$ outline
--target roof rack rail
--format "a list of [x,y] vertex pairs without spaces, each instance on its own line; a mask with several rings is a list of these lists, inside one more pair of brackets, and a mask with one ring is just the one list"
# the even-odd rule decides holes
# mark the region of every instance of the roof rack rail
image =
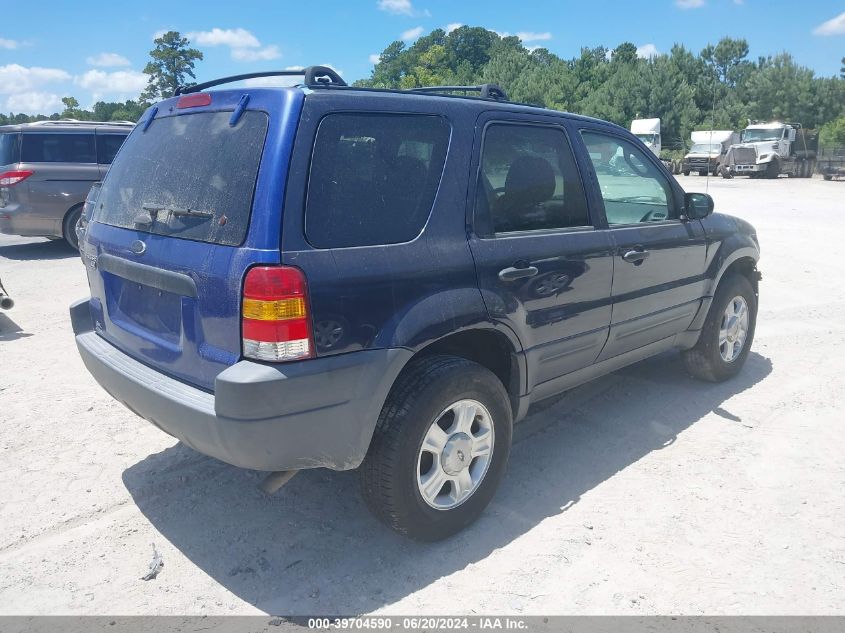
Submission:
[[478,92],[481,98],[503,101],[507,101],[508,97],[504,89],[497,85],[488,83],[474,86],[431,86],[407,89],[408,92],[429,93],[468,92]]
[[310,88],[327,86],[328,85],[346,87],[346,83],[334,69],[323,66],[311,66],[298,70],[285,70],[257,72],[231,76],[208,81],[190,86],[179,86],[174,92],[173,96],[198,92],[215,86],[253,78],[280,76],[304,76],[303,85]]
[[89,126],[94,125],[115,125],[120,126],[131,125],[135,126],[135,122],[123,120],[115,121],[87,121],[75,119],[58,119],[56,120],[42,120],[29,123],[29,125],[62,125],[66,126],[71,125]]

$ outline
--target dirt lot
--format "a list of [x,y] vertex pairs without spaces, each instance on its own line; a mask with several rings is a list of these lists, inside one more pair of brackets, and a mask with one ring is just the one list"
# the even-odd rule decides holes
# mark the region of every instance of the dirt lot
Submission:
[[[845,183],[781,179],[776,181],[710,180],[718,209],[754,222],[762,243],[764,276],[757,337],[743,374],[724,385],[701,384],[685,376],[677,354],[662,355],[576,390],[519,426],[506,480],[488,511],[476,525],[446,543],[425,546],[401,540],[370,517],[358,496],[355,473],[303,472],[272,498],[258,491],[259,474],[234,468],[188,450],[112,401],[86,373],[74,347],[66,306],[87,293],[82,264],[62,243],[0,236],[0,275],[18,303],[0,322],[0,614],[102,614],[363,613],[377,611],[399,614],[516,613],[845,614],[845,403],[845,284],[840,273],[845,232]],[[156,580],[143,581],[154,542],[166,564]],[[704,190],[704,178],[680,178],[687,190]]]

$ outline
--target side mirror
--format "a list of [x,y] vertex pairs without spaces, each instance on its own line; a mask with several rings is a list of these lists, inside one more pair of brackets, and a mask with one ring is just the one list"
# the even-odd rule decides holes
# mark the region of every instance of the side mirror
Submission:
[[703,219],[712,213],[715,205],[713,199],[709,194],[703,193],[685,193],[685,214],[690,219]]

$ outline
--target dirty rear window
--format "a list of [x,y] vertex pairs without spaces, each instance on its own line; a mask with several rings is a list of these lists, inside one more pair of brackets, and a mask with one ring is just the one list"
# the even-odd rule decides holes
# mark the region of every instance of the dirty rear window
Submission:
[[268,124],[268,117],[264,112],[246,111],[234,126],[229,125],[231,112],[200,113],[155,119],[145,132],[140,126],[131,134],[113,163],[103,184],[94,215],[96,221],[115,226],[198,241],[238,246],[246,235],[257,175]]
[[7,165],[20,162],[19,159],[19,145],[18,140],[20,136],[16,133],[4,133],[0,135],[0,165]]

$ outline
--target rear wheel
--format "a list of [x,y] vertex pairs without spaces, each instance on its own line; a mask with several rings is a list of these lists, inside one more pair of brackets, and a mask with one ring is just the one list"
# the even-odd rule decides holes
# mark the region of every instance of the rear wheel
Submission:
[[76,227],[80,219],[82,210],[82,204],[70,210],[65,216],[63,222],[62,231],[64,240],[73,248],[78,251],[79,245]]
[[507,394],[501,382],[492,372],[478,364],[459,357],[433,356],[416,362],[406,370],[394,386],[380,415],[369,451],[360,469],[360,479],[363,498],[374,514],[394,530],[417,540],[434,541],[453,535],[473,522],[489,503],[504,473],[511,442],[512,414]]
[[694,347],[683,352],[683,358],[687,369],[694,377],[713,382],[719,382],[732,377],[740,371],[748,355],[755,331],[757,310],[757,297],[748,278],[739,274],[734,274],[721,282],[716,292],[698,341]]

